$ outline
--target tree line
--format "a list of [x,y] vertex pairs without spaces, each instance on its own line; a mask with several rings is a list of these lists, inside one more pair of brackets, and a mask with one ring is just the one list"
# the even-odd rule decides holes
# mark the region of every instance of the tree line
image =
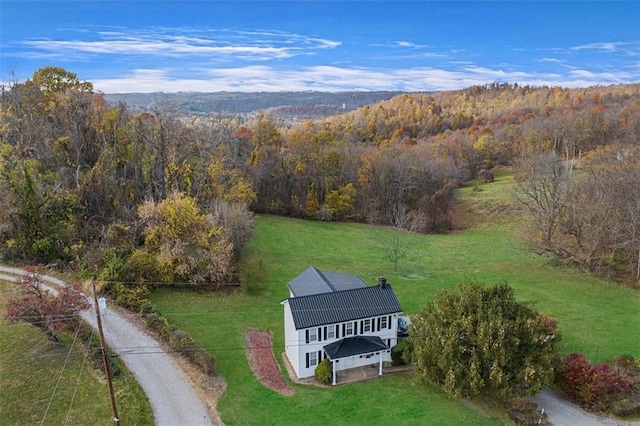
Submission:
[[[99,278],[112,281],[216,283],[236,280],[239,254],[251,235],[254,212],[321,220],[357,221],[425,232],[447,232],[453,224],[454,189],[484,169],[516,164],[522,158],[536,158],[540,153],[553,154],[566,165],[579,159],[599,166],[598,178],[621,168],[631,176],[629,154],[640,138],[640,84],[573,89],[494,84],[450,92],[401,94],[385,101],[319,121],[287,123],[263,112],[248,120],[226,112],[194,116],[166,102],[141,113],[121,104],[111,105],[90,84],[62,68],[48,67],[36,71],[30,79],[3,87],[0,108],[0,239],[5,259],[37,263],[57,263]],[[621,247],[608,247],[605,237],[600,239],[599,260],[586,265],[611,266],[630,272],[632,253],[639,259],[637,237],[633,236]],[[637,215],[637,204],[621,202],[629,212],[608,219],[628,222],[628,215]],[[573,204],[595,205],[583,192],[582,198],[574,194]],[[637,194],[602,190],[607,196]],[[548,244],[538,247],[566,253]],[[570,214],[585,217],[577,207]]]

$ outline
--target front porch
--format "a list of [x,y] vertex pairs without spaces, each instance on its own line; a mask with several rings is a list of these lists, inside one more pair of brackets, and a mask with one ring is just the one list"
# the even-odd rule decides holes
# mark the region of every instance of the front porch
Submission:
[[332,372],[332,384],[336,385],[338,381],[338,372],[345,371],[358,367],[377,366],[377,373],[380,377],[383,373],[383,361],[391,361],[390,353],[390,349],[378,336],[355,336],[345,338],[330,344],[323,347],[325,353],[331,362]]
[[[337,371],[336,380],[336,386],[342,385],[380,378],[385,375],[412,372],[414,367],[410,365],[396,366],[392,366],[388,363],[384,363],[383,368],[383,376],[379,376],[378,364],[374,364]],[[292,367],[287,358],[285,353],[281,353],[287,371],[291,380],[296,383],[301,384],[320,386],[327,386],[320,383],[313,377],[303,379],[299,379],[296,375]],[[333,385],[329,384],[328,387]]]
[[[379,374],[378,365],[369,365],[367,366],[357,367],[346,370],[338,371],[336,377],[336,385],[340,385],[358,382],[366,380],[376,379],[382,377]],[[387,366],[383,367],[383,375],[414,371],[412,365],[404,365],[402,366]]]

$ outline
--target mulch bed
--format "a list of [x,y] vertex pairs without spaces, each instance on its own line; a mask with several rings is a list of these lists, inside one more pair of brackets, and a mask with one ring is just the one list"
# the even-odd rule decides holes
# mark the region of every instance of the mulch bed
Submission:
[[247,357],[250,367],[257,379],[265,386],[270,389],[281,394],[288,395],[293,394],[294,389],[285,382],[278,364],[275,359],[272,348],[270,332],[258,329],[249,328],[244,330],[244,338],[246,347]]

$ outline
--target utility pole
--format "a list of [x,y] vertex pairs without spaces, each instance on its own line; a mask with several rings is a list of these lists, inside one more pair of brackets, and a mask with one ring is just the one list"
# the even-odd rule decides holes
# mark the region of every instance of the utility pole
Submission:
[[102,357],[103,355],[104,368],[107,380],[111,403],[115,426],[119,426],[119,420],[112,382],[108,359],[105,346],[99,305],[95,289],[95,284],[92,280],[92,290],[97,321],[101,349]]

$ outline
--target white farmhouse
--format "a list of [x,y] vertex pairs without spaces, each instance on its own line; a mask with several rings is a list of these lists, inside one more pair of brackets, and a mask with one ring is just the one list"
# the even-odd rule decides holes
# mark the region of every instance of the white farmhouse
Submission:
[[390,349],[397,344],[398,315],[402,310],[390,285],[381,277],[377,286],[369,286],[359,276],[355,275],[324,271],[311,267],[288,283],[290,297],[282,302],[284,311],[285,353],[298,378],[313,377],[317,364],[327,357],[331,361],[333,370],[333,384],[336,385],[336,372],[342,370],[374,364],[379,364],[379,374],[382,375],[382,362],[391,361]]

